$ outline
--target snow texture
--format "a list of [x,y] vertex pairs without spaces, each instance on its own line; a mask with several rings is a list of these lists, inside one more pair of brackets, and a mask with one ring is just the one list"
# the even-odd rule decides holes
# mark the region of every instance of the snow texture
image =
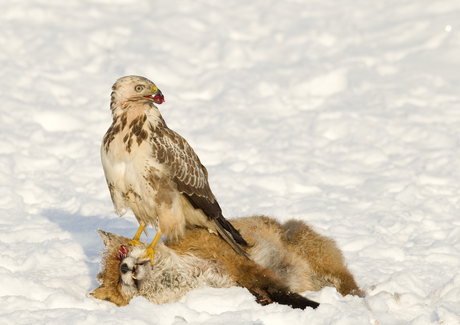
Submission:
[[[251,1],[117,0],[0,0],[0,99],[0,324],[363,324],[386,325],[460,324],[460,1],[351,0],[255,0]],[[295,310],[282,305],[258,306],[249,292],[241,288],[196,290],[187,295],[182,302],[157,306],[139,297],[123,308],[87,296],[95,287],[103,243],[95,230],[100,229],[132,237],[138,225],[132,214],[119,219],[114,212],[100,162],[100,142],[111,121],[109,106],[111,87],[117,78],[131,74],[142,75],[155,82],[167,99],[160,109],[169,126],[187,139],[209,170],[211,186],[227,218],[263,213],[283,221],[292,218],[305,220],[321,233],[336,240],[366,297],[341,296],[332,288],[303,294],[322,303],[318,310]]]

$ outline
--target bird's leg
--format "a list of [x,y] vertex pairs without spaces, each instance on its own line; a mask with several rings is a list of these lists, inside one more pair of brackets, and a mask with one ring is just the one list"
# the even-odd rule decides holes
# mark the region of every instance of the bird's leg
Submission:
[[155,248],[162,234],[161,230],[159,228],[152,242],[146,250],[144,255],[143,258],[150,258],[150,262],[152,266],[154,264],[154,260]]
[[139,245],[141,244],[140,240],[139,240],[142,233],[145,227],[145,225],[144,223],[140,223],[140,225],[134,237],[129,243],[130,245],[134,246]]

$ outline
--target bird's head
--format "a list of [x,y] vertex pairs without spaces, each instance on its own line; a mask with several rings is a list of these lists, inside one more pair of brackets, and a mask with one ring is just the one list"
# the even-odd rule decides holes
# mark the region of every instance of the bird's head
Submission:
[[153,102],[157,104],[162,104],[165,100],[162,92],[158,89],[154,83],[146,78],[138,76],[126,76],[118,79],[115,83],[112,88],[112,102],[123,100],[132,101],[142,101]]

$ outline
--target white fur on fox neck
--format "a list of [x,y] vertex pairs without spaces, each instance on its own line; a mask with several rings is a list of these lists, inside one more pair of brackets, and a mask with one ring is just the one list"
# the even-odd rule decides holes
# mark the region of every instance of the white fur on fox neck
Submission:
[[154,264],[147,263],[137,265],[134,280],[132,271],[135,265],[149,260],[142,258],[145,251],[146,245],[141,245],[134,247],[119,265],[127,264],[130,270],[124,274],[120,272],[122,281],[121,288],[122,294],[131,298],[139,295],[143,296],[153,303],[160,304],[179,301],[186,293],[193,289],[208,287],[223,288],[235,286],[236,284],[218,262],[213,261],[196,257],[189,254],[180,256],[162,243],[157,245]]

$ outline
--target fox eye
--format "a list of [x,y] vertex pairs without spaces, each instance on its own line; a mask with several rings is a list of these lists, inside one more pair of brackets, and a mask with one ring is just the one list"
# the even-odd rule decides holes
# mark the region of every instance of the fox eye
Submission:
[[138,86],[135,86],[135,90],[138,92],[142,91],[144,88],[144,87],[140,85],[136,85]]

